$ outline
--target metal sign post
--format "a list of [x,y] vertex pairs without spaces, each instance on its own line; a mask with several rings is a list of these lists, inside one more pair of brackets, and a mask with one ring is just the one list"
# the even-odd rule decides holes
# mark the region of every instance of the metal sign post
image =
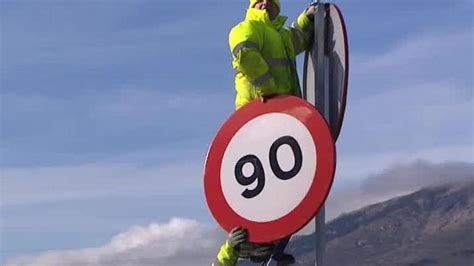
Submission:
[[[316,11],[314,15],[314,21],[316,29],[314,39],[315,46],[316,50],[312,52],[315,56],[314,61],[316,68],[315,67],[316,88],[322,88],[315,91],[312,103],[319,109],[327,121],[330,121],[329,113],[328,86],[326,77],[328,73],[325,67],[325,55],[324,57],[325,49],[324,45],[325,43],[325,30],[317,30],[320,29],[325,29],[325,19],[326,11],[324,7],[324,4],[318,1],[316,5]],[[323,205],[315,218],[315,266],[323,266],[325,248],[325,205]]]
[[[340,132],[344,115],[345,109],[347,91],[348,69],[348,54],[347,35],[343,18],[340,11],[336,5],[327,3],[323,3],[317,1],[312,4],[316,6],[316,11],[314,15],[314,27],[315,27],[313,44],[305,56],[305,61],[303,83],[303,98],[315,106],[321,112],[332,131],[333,140],[336,141]],[[325,208],[323,204],[315,218],[315,266],[323,266],[326,242],[325,235]]]

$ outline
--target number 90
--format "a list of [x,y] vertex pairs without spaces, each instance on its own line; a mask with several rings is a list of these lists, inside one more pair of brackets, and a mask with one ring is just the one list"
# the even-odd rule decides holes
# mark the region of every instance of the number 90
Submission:
[[[269,160],[272,171],[276,177],[282,180],[288,180],[296,176],[301,169],[303,161],[301,148],[298,142],[292,136],[283,136],[274,141],[269,150]],[[248,186],[253,184],[256,180],[257,184],[254,189],[246,189],[240,194],[247,199],[253,198],[260,194],[263,190],[265,186],[265,172],[262,164],[259,158],[252,154],[248,154],[239,159],[235,166],[234,171],[235,177],[238,183],[243,186]],[[277,152],[280,147],[285,144],[291,147],[295,160],[294,166],[288,172],[281,169],[279,162],[278,164]],[[245,176],[243,173],[243,167],[248,163],[252,164],[253,168],[253,173],[249,176]]]

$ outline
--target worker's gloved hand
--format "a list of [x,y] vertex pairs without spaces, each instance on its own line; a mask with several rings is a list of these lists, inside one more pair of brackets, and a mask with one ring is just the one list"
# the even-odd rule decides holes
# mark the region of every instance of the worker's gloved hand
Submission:
[[317,5],[313,3],[313,4],[310,5],[306,10],[306,15],[309,19],[313,21],[314,19],[314,14],[315,14],[317,9]]
[[227,240],[229,244],[234,250],[239,251],[240,251],[240,246],[243,242],[244,243],[248,242],[248,234],[247,230],[241,227],[235,227],[237,228],[233,228],[229,234]]

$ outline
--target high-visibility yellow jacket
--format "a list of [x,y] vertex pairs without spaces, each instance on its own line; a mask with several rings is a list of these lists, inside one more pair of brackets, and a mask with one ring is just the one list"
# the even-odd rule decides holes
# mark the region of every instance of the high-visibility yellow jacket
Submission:
[[304,51],[310,43],[314,23],[307,17],[304,11],[290,28],[284,28],[287,17],[279,16],[272,22],[266,11],[253,8],[249,8],[244,21],[235,26],[231,31],[229,37],[229,43],[233,58],[232,65],[236,72],[235,81],[235,86],[237,93],[235,103],[237,109],[254,99],[267,95],[276,94],[301,96],[296,66],[296,55]]
[[216,261],[211,265],[214,266],[236,266],[239,255],[237,251],[232,248],[230,244],[226,241],[222,247],[220,248]]

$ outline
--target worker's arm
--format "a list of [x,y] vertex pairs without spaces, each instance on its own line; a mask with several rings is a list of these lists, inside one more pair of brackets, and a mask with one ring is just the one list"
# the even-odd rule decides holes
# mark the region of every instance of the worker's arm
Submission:
[[211,266],[236,266],[239,255],[240,245],[248,241],[248,234],[246,230],[240,227],[238,227],[233,229],[229,234],[228,238],[225,242],[220,249],[216,261]]
[[314,24],[313,19],[316,8],[312,5],[305,10],[301,13],[296,21],[292,23],[291,30],[292,39],[294,48],[297,55],[304,51],[308,49],[311,44],[313,36],[314,30]]

